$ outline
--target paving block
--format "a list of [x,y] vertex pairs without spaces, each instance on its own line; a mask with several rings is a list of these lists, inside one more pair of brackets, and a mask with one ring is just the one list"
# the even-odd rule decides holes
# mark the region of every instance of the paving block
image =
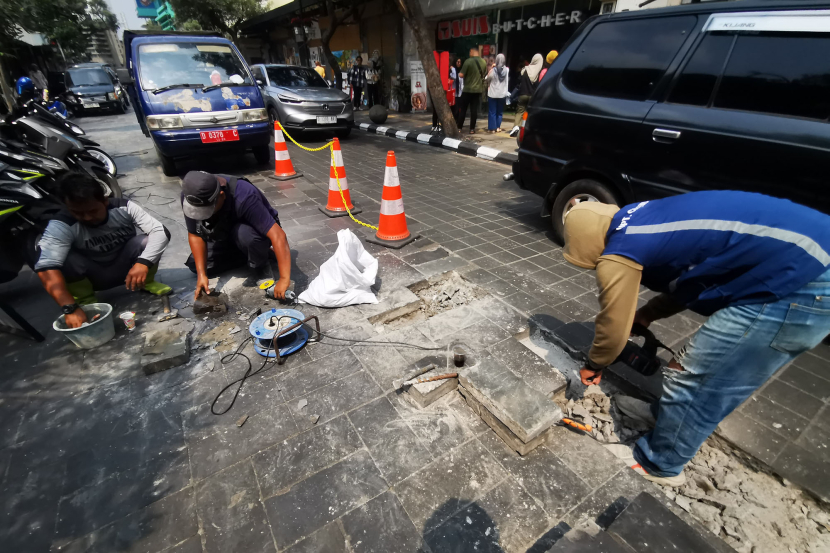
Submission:
[[478,401],[515,434],[523,443],[528,443],[560,420],[562,416],[561,411],[557,405],[543,393],[531,387],[507,368],[493,359],[485,358],[476,366],[459,374],[461,384]]
[[[450,379],[415,384],[409,387],[408,392],[411,398],[423,409],[445,395],[456,389],[458,385],[458,378],[448,378]],[[434,370],[423,375],[418,378],[427,378],[438,373]]]
[[512,449],[521,455],[524,456],[537,447],[545,442],[551,429],[547,430],[535,438],[526,443],[516,436],[516,434],[500,421],[484,406],[474,398],[470,392],[463,387],[459,387],[459,391],[473,411]]
[[195,315],[206,315],[209,317],[213,318],[221,316],[228,312],[226,303],[220,295],[203,295],[196,299],[193,304],[193,311]]
[[378,295],[379,303],[375,304],[365,304],[358,306],[359,311],[373,324],[384,324],[409,314],[419,309],[421,302],[420,298],[412,292],[406,286],[391,290],[382,290]]
[[171,327],[152,331],[146,335],[144,348],[141,358],[141,365],[145,374],[149,375],[169,369],[187,363],[190,355],[189,338],[189,332],[176,325],[171,325]]
[[688,525],[652,496],[645,492],[638,495],[631,503],[608,528],[608,533],[635,551],[693,551],[703,553],[715,553],[720,550],[715,548],[694,529]]

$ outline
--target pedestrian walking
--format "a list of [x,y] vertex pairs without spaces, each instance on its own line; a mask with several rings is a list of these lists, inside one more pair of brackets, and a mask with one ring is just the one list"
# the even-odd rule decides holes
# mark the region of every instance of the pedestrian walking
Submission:
[[453,81],[454,94],[455,98],[453,105],[453,114],[456,119],[458,118],[458,108],[460,104],[460,99],[463,89],[464,79],[460,75],[462,64],[461,58],[460,57],[455,60],[455,62],[451,70],[451,77]]
[[[805,206],[760,194],[732,191],[704,191],[619,207],[595,202],[581,202],[566,214],[564,259],[580,268],[596,270],[600,309],[595,321],[595,338],[579,377],[584,385],[598,384],[607,365],[613,363],[625,346],[634,322],[647,327],[654,321],[689,309],[709,318],[663,370],[663,393],[654,405],[617,395],[617,407],[625,414],[653,427],[633,448],[618,444],[606,447],[646,479],[668,486],[680,486],[686,481],[682,471],[717,425],[785,364],[818,345],[830,330],[830,217]],[[640,284],[660,293],[637,310]]]
[[314,70],[315,70],[319,76],[325,80],[326,72],[320,61],[315,61],[315,66]]
[[545,65],[539,76],[539,81],[541,82],[550,67],[559,54],[557,50],[551,50],[547,55],[545,59]]
[[366,86],[366,67],[362,65],[363,60],[361,56],[358,56],[355,61],[354,65],[350,68],[347,74],[347,79],[352,90],[353,100],[353,106],[356,111],[360,109],[362,93]]
[[478,47],[470,48],[470,56],[464,63],[458,75],[464,79],[464,90],[461,95],[458,111],[458,116],[456,120],[459,130],[462,130],[468,106],[470,110],[470,134],[475,134],[475,130],[481,96],[484,91],[484,79],[486,75],[486,63],[479,55]]
[[539,76],[543,67],[544,60],[540,54],[535,54],[532,59],[530,64],[523,69],[520,77],[518,86],[519,88],[516,113],[514,121],[514,126],[510,133],[510,137],[518,135],[519,127],[523,115],[526,110],[529,101],[539,82]]
[[504,108],[508,94],[508,78],[509,70],[505,64],[505,58],[504,54],[497,54],[494,65],[487,76],[488,92],[488,132],[493,133],[500,132]]

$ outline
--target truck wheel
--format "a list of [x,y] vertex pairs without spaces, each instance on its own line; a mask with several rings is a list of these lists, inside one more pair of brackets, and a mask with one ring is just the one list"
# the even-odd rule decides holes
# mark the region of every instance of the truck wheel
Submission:
[[257,163],[264,165],[270,163],[271,151],[269,145],[262,145],[258,146],[255,146],[251,149],[256,159]]
[[580,179],[565,186],[557,195],[551,210],[551,216],[554,239],[560,245],[564,244],[564,217],[570,209],[579,203],[587,201],[599,202],[608,204],[621,205],[615,194],[606,184],[590,179]]
[[163,155],[156,147],[156,151],[159,158],[164,175],[169,176],[177,176],[177,172],[176,165],[174,158],[167,156]]

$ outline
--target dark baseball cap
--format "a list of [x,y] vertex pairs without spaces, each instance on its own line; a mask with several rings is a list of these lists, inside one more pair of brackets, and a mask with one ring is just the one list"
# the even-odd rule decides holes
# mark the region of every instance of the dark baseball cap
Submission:
[[182,204],[184,215],[194,220],[207,220],[214,214],[214,207],[219,196],[221,185],[220,179],[212,174],[200,171],[189,171],[182,181],[182,189],[184,200]]

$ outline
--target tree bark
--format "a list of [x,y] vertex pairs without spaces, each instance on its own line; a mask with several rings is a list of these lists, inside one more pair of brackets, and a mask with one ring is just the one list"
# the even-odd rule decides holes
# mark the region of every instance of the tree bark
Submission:
[[413,33],[419,57],[423,65],[427,80],[427,86],[439,120],[447,136],[456,138],[461,136],[453,116],[442,83],[447,79],[448,75],[441,76],[433,54],[433,37],[427,25],[419,0],[396,0],[398,7]]
[[336,89],[343,90],[342,74],[337,59],[332,52],[330,46],[330,42],[338,27],[348,19],[357,20],[356,13],[356,2],[352,2],[347,13],[339,16],[332,0],[325,0],[326,11],[329,18],[329,25],[327,29],[321,33],[321,43],[324,55],[328,64],[332,71]]

